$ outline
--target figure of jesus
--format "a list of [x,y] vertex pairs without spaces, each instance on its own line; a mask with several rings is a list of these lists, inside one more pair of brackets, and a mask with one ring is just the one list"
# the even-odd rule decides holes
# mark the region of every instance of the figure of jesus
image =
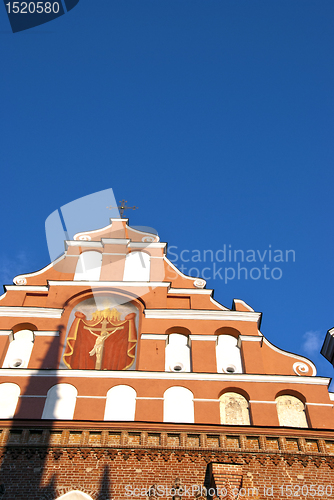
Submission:
[[[96,338],[95,344],[93,348],[89,353],[90,356],[96,355],[95,369],[100,371],[102,364],[102,360],[104,348],[104,344],[106,339],[113,334],[118,330],[124,329],[124,326],[118,327],[111,329],[107,328],[108,321],[105,319],[103,319],[100,328],[90,328],[86,326],[83,328],[88,330],[91,334],[95,336]],[[99,333],[94,333],[94,331],[101,332]]]

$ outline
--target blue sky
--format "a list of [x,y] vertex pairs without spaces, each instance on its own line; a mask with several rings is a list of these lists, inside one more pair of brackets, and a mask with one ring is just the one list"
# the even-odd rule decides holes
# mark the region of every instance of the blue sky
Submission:
[[[81,0],[71,12],[45,25],[12,35],[4,6],[0,8],[1,94],[1,129],[2,201],[0,265],[0,282],[7,285],[16,274],[35,271],[50,262],[43,224],[50,213],[72,200],[111,187],[117,200],[124,198],[140,209],[129,213],[131,225],[153,226],[178,256],[176,264],[212,274],[214,264],[222,272],[207,281],[207,287],[214,288],[217,300],[230,308],[233,298],[241,298],[263,314],[262,332],[276,346],[311,357],[321,375],[332,376],[333,368],[318,353],[327,330],[333,326],[333,171],[334,5],[332,0],[279,0]],[[237,262],[181,262],[181,250],[212,251],[214,255],[225,246],[234,250],[267,252],[264,261],[247,262],[248,279],[220,279],[227,266],[237,270]],[[268,261],[269,250],[294,250],[295,260],[274,263]],[[269,268],[278,267],[282,274],[281,279],[264,279],[262,268],[265,263]],[[260,279],[250,279],[249,272],[255,267],[261,270]],[[109,212],[101,210],[101,226],[107,225]]]

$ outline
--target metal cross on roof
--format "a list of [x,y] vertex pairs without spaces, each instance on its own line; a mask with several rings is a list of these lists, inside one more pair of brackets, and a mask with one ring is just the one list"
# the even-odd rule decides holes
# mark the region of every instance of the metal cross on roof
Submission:
[[130,209],[135,210],[139,208],[135,206],[132,207],[126,206],[127,200],[124,200],[124,199],[118,203],[120,203],[120,205],[116,207],[111,206],[107,206],[106,208],[111,210],[112,209],[118,208],[120,212],[120,216],[122,219],[123,215],[123,214],[126,209]]

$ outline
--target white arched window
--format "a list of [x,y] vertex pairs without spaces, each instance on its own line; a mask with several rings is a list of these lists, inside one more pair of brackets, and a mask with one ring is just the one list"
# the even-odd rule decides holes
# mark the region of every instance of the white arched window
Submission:
[[244,425],[250,425],[249,408],[248,402],[246,398],[238,393],[230,392],[225,392],[220,398],[220,416],[221,424]]
[[166,390],[164,394],[164,422],[194,423],[194,412],[193,393],[189,390],[183,387],[175,386]]
[[18,400],[20,393],[20,388],[17,384],[11,383],[0,383],[0,419],[8,419],[13,418],[16,408]]
[[123,279],[125,281],[143,281],[147,282],[150,281],[150,255],[144,252],[138,251],[134,251],[126,255],[125,261],[125,265]]
[[120,385],[112,388],[107,392],[107,397],[105,411],[104,420],[123,421],[134,421],[135,417],[136,397],[136,391],[132,387],[124,385]]
[[218,373],[243,373],[242,365],[240,349],[237,345],[237,339],[233,336],[225,334],[218,335],[216,349],[217,369]]
[[77,390],[74,386],[65,383],[61,383],[53,386],[48,391],[42,416],[42,419],[53,419],[72,420],[75,408],[77,394]]
[[3,365],[3,368],[27,368],[30,358],[33,346],[34,339],[34,335],[32,331],[24,329],[26,330],[21,330],[10,336],[11,340],[7,352]]
[[191,366],[190,349],[188,343],[188,337],[181,334],[173,333],[168,336],[168,343],[166,347],[165,354],[165,371],[187,372],[191,372]]
[[305,408],[304,404],[301,400],[294,396],[288,395],[281,395],[276,398],[277,411],[280,426],[285,426],[306,428],[308,425],[305,413]]
[[99,281],[101,272],[102,258],[102,253],[95,251],[87,251],[80,254],[79,257],[75,272],[74,281]]
[[75,490],[68,492],[57,499],[58,500],[92,500],[92,499],[89,495],[78,490]]

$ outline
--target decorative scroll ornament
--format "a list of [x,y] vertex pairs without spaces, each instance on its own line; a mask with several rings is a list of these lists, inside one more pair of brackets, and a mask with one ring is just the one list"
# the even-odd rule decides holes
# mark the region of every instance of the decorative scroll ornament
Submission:
[[309,371],[309,367],[305,363],[299,362],[297,362],[293,364],[293,369],[296,374],[300,376],[307,374]]
[[27,285],[27,279],[22,277],[16,277],[13,279],[13,283],[17,285]]
[[146,236],[142,238],[142,242],[144,242],[151,243],[155,241],[155,238],[151,236]]
[[206,281],[202,279],[198,278],[200,279],[196,279],[193,284],[196,288],[203,289],[206,285]]
[[81,234],[78,238],[78,240],[85,241],[91,241],[91,236],[90,236],[86,234],[82,235]]

